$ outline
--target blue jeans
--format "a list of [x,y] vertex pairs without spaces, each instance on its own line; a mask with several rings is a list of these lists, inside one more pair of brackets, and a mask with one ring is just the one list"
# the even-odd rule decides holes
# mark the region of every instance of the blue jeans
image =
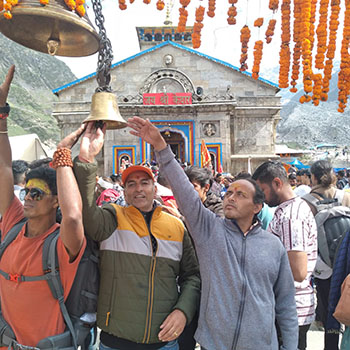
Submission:
[[[169,342],[164,346],[158,349],[159,350],[179,350],[179,347],[177,339]],[[99,349],[100,350],[120,350],[116,348],[111,348],[107,346],[100,342]]]

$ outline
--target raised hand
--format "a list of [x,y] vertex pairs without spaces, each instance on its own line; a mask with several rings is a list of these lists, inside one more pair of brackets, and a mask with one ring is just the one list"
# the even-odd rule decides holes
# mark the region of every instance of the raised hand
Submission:
[[100,128],[95,129],[95,122],[88,122],[85,132],[83,135],[80,147],[79,159],[88,162],[93,162],[96,156],[101,150],[103,146],[104,142],[104,137],[106,130],[106,123],[101,130]]
[[86,124],[82,124],[77,130],[68,135],[63,139],[60,142],[57,147],[58,148],[67,148],[71,149],[75,144],[78,140],[86,128]]
[[129,118],[127,124],[133,130],[129,132],[133,135],[140,137],[145,141],[153,146],[156,151],[159,151],[166,148],[167,144],[161,135],[157,127],[155,127],[147,118],[146,120],[135,116],[136,117]]
[[4,107],[6,103],[10,87],[14,74],[15,70],[15,66],[13,64],[9,69],[8,73],[5,78],[4,82],[0,86],[0,107]]

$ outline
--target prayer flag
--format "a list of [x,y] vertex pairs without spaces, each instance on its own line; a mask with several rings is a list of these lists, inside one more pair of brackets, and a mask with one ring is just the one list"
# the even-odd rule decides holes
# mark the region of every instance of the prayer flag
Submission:
[[202,140],[201,145],[201,165],[204,169],[204,167],[211,168],[211,159],[210,154],[208,150],[204,141],[205,140]]

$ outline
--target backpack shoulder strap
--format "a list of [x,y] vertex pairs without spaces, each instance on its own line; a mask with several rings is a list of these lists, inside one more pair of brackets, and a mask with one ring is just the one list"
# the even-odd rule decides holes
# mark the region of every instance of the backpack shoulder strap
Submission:
[[47,281],[51,291],[54,298],[58,300],[62,315],[69,330],[72,336],[73,344],[75,349],[78,349],[76,335],[72,321],[69,315],[68,311],[64,302],[64,292],[60,276],[59,269],[59,264],[57,250],[57,242],[59,235],[59,229],[48,236],[45,240],[43,248],[43,252],[42,259],[44,274],[49,277]]
[[9,244],[13,242],[18,235],[27,220],[28,219],[24,218],[16,224],[9,230],[4,239],[1,243],[0,246],[0,260],[5,250],[9,245]]

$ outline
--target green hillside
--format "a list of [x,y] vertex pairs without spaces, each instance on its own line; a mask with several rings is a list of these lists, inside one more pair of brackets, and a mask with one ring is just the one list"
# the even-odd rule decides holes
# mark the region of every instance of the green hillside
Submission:
[[52,109],[52,105],[57,99],[51,90],[72,81],[76,78],[65,63],[50,55],[34,51],[17,44],[5,37],[0,32],[0,81],[2,82],[6,74],[9,67],[14,63],[16,67],[16,71],[14,79],[12,83],[8,101],[11,107],[11,111],[9,119],[9,136],[13,136],[34,133],[38,135],[43,142],[49,145],[58,141],[60,137],[60,132],[55,119],[51,115]]

